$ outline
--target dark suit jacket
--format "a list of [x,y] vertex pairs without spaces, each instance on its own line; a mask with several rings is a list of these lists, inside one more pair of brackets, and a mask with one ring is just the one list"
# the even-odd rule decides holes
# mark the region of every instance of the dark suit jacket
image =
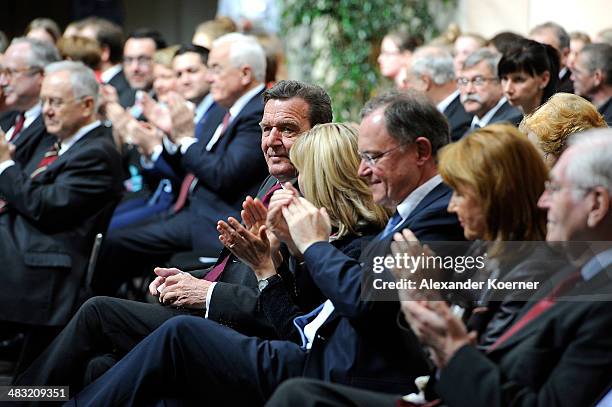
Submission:
[[108,83],[116,89],[118,94],[119,100],[120,105],[125,108],[128,108],[134,105],[135,101],[135,97],[136,91],[131,88],[125,76],[123,69],[121,69],[117,74],[110,79]]
[[[334,304],[335,310],[318,331],[305,365],[304,376],[318,378],[348,385],[389,392],[407,393],[414,389],[412,384],[415,377],[429,371],[416,337],[409,339],[400,337],[396,319],[399,308],[396,292],[395,301],[364,301],[362,295],[369,295],[366,285],[370,281],[372,257],[390,254],[391,235],[381,240],[376,238],[363,249],[359,262],[350,258],[326,242],[315,243],[305,251],[305,260],[313,280],[325,296]],[[446,210],[452,191],[442,183],[428,194],[414,210],[402,226],[410,228],[422,241],[463,240],[463,233],[455,216]]]
[[[470,346],[463,347],[455,354],[441,374],[435,389],[447,404],[454,406],[547,406],[589,406],[599,399],[612,382],[612,285],[609,266],[607,273],[603,270],[591,280],[576,286],[569,294],[577,295],[585,294],[585,298],[558,302],[486,355]],[[592,294],[606,296],[594,301]]]
[[567,69],[567,70],[563,76],[563,77],[559,78],[556,89],[557,92],[574,93],[574,87],[573,82],[571,79],[571,74],[572,74],[570,69]]
[[[218,126],[212,125],[207,127],[201,139],[188,148],[184,155],[179,153],[172,155],[165,152],[161,155],[172,166],[182,168],[182,171],[192,173],[198,178],[198,182],[190,197],[188,210],[191,217],[192,243],[193,250],[210,246],[210,242],[218,242],[217,221],[231,216],[238,217],[245,197],[256,194],[261,183],[268,175],[266,163],[260,147],[261,139],[261,131],[259,124],[263,115],[263,105],[262,92],[251,99],[231,122],[225,132],[209,152],[205,148]],[[223,249],[219,243],[219,250]]]
[[0,320],[51,326],[65,324],[73,313],[84,277],[95,234],[105,229],[111,213],[121,194],[119,155],[112,141],[110,130],[104,127],[98,127],[87,134],[62,155],[43,172],[31,180],[30,176],[47,150],[39,147],[24,170],[19,164],[7,168],[0,176],[0,193],[8,203],[10,209],[0,215],[0,254],[1,282],[5,292],[0,298]]
[[612,127],[612,97],[611,97],[602,105],[598,108],[598,111],[603,115],[606,122],[607,122],[608,126]]
[[[15,154],[13,158],[14,161],[22,166],[25,166],[32,156],[34,152],[40,144],[44,144],[47,150],[56,140],[54,136],[47,133],[42,114],[41,114],[26,128],[21,131],[21,133],[14,142],[15,148]],[[5,133],[14,125],[14,119],[17,112],[12,112],[13,114],[6,116],[5,120],[0,120],[0,125]]]
[[[488,125],[496,123],[508,123],[518,127],[523,117],[523,115],[520,110],[512,106],[506,101],[505,103],[500,106],[489,122]],[[469,134],[474,130],[469,127],[465,135]],[[471,128],[471,122],[470,125]]]
[[460,100],[459,94],[446,108],[443,113],[449,122],[451,139],[453,141],[460,139],[470,127],[473,115],[467,113],[464,108]]

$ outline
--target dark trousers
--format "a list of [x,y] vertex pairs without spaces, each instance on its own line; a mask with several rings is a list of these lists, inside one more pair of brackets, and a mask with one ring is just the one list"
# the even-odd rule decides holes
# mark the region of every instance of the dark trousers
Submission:
[[[188,311],[157,305],[106,297],[95,297],[85,302],[68,324],[45,351],[15,380],[15,385],[68,385],[72,395],[81,389],[86,376],[88,364],[101,355],[112,354],[119,358],[131,350],[134,346],[168,319],[178,315],[183,315]],[[89,375],[99,373],[100,359],[94,361],[94,367]],[[107,361],[112,359],[105,357]]]
[[[191,227],[191,217],[186,209],[175,215],[167,218],[157,216],[143,223],[109,231],[105,237],[99,255],[96,269],[92,282],[92,288],[95,295],[114,295],[121,284],[133,277],[152,273],[152,268],[156,266],[164,266],[174,253],[192,250]],[[213,254],[203,253],[202,256],[215,256],[218,252],[218,243],[215,241],[215,248],[211,250]]]
[[398,399],[402,396],[390,394],[370,391],[342,385],[335,384],[314,379],[296,378],[284,382],[274,393],[265,406],[268,407],[315,407],[319,406],[334,407],[396,407]]
[[119,362],[103,375],[77,395],[68,405],[89,406],[132,406],[149,405],[162,398],[179,398],[209,406],[226,405],[231,406],[246,405],[253,406],[262,405],[282,381],[302,374],[307,354],[297,344],[286,341],[270,341],[244,335],[210,320],[188,316],[179,316],[168,321],[141,342]]

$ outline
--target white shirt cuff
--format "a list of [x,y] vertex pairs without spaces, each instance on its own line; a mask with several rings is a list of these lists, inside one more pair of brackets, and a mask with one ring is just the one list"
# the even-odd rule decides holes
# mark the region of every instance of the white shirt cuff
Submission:
[[209,314],[210,304],[211,299],[214,288],[217,283],[216,282],[212,282],[207,291],[206,302],[206,309],[205,318],[208,318]]
[[15,163],[14,161],[10,159],[0,163],[0,174],[2,174],[5,170],[11,166],[15,165]]
[[178,146],[171,141],[167,136],[164,136],[162,140],[163,144],[163,145],[166,150],[170,155],[175,155],[178,150]]
[[180,150],[183,155],[184,155],[189,147],[193,144],[197,142],[197,139],[192,137],[185,137],[181,142]]
[[157,161],[163,150],[163,149],[162,145],[156,145],[153,149],[152,153],[151,153],[150,157],[146,157],[145,155],[141,155],[140,158],[140,163],[143,168],[149,170],[153,168],[156,161]]

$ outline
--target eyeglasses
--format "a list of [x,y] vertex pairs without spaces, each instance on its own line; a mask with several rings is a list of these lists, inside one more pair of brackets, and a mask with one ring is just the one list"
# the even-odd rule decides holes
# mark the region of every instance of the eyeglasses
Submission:
[[30,75],[36,73],[40,73],[43,69],[39,67],[29,67],[18,69],[14,69],[6,67],[0,67],[0,76],[5,76],[8,78],[19,75],[24,74],[29,72]]
[[372,154],[358,151],[358,154],[362,161],[364,161],[368,166],[372,167],[376,166],[378,160],[379,160],[386,155],[395,150],[398,149],[404,145],[405,144],[401,144],[388,150],[384,151],[380,153]]
[[147,65],[151,63],[152,61],[152,57],[143,55],[136,57],[130,57],[128,56],[123,58],[123,63],[127,65],[129,65],[135,62],[139,65]]
[[480,87],[484,85],[487,81],[498,81],[500,80],[496,77],[489,77],[477,76],[475,77],[470,79],[463,77],[461,77],[456,79],[457,85],[461,87],[465,87],[469,85],[471,83],[473,83],[475,87]]
[[594,187],[577,186],[573,186],[563,185],[555,181],[545,181],[544,188],[545,186],[545,191],[550,194],[555,194],[560,191],[564,188],[567,188],[571,190],[580,190],[586,192],[590,192],[593,188]]

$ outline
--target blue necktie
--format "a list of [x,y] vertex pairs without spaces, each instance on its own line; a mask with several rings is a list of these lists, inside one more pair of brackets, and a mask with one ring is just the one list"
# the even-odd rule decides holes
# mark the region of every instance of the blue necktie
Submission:
[[394,231],[395,228],[402,222],[402,218],[398,212],[396,211],[393,216],[389,219],[388,223],[385,228],[381,234],[378,240],[382,240]]

